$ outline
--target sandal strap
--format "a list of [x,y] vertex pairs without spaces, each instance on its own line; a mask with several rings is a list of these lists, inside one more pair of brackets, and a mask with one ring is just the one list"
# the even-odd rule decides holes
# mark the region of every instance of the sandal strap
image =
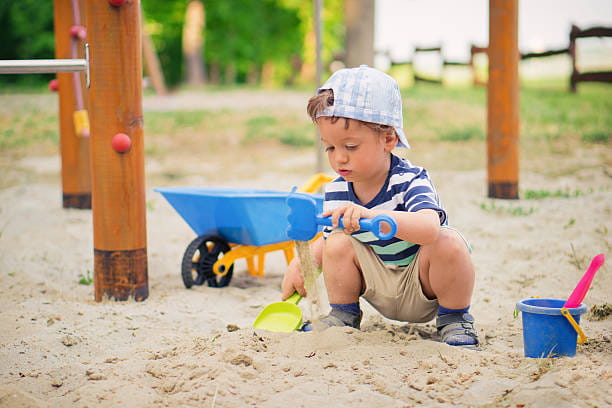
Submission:
[[437,330],[444,342],[449,337],[455,335],[465,335],[469,336],[475,340],[477,345],[479,341],[478,335],[474,326],[474,319],[472,315],[468,313],[454,313],[440,316],[437,317],[436,324]]
[[362,317],[362,312],[358,315],[343,311],[333,307],[328,315],[320,318],[311,323],[306,321],[305,325],[310,324],[313,330],[317,331],[321,331],[331,327],[342,327],[347,326],[360,329],[360,324]]
[[332,308],[329,314],[325,317],[320,320],[323,321],[333,323],[329,326],[349,326],[358,329],[360,328],[360,324],[362,317],[362,313],[356,314],[351,313],[343,311],[337,308]]

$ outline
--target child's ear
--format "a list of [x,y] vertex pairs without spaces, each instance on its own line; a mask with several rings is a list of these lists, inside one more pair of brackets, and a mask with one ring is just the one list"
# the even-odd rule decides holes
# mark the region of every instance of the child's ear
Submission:
[[393,130],[392,132],[388,132],[384,133],[383,134],[385,149],[385,150],[390,152],[390,151],[394,149],[399,141],[399,140],[397,136]]

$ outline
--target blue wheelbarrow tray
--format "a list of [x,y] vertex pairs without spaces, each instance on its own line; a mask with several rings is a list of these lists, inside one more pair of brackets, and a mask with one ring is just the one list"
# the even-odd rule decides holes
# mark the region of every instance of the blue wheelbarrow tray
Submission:
[[[287,216],[288,211],[287,198],[291,192],[257,189],[237,189],[186,187],[165,187],[153,189],[162,195],[199,237],[205,234],[216,235],[222,237],[231,243],[256,246],[261,246],[292,240],[287,234],[288,225]],[[323,203],[322,195],[310,194],[316,201],[318,214],[322,211]]]

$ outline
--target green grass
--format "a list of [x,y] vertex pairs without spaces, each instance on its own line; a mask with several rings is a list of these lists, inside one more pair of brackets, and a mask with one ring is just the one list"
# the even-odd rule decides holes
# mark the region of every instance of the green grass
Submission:
[[[549,143],[565,140],[590,143],[608,143],[612,132],[612,100],[609,96],[612,91],[612,86],[605,84],[580,84],[578,92],[574,94],[567,91],[567,84],[559,83],[556,87],[547,82],[539,88],[535,82],[530,82],[528,86],[523,87],[520,92],[520,117],[521,123],[520,136],[521,140],[537,140]],[[486,138],[486,89],[482,87],[443,87],[432,84],[419,84],[404,90],[404,120],[406,129],[412,139],[463,141],[473,139],[479,140]]]
[[79,274],[79,277],[78,284],[85,285],[91,285],[93,282],[93,277],[90,270],[87,270],[86,275],[84,274]]
[[53,112],[43,111],[36,109],[26,112],[15,112],[11,115],[6,115],[0,112],[0,150],[6,150],[27,147],[33,144],[57,144],[59,139],[58,122],[57,114]]
[[[295,112],[281,109],[271,110],[262,108],[245,111],[224,109],[212,111],[145,112],[146,153],[155,156],[164,155],[172,142],[179,140],[192,152],[219,149],[229,141],[249,145],[274,141],[295,148],[312,148],[315,144],[314,127],[303,111]],[[526,151],[526,157],[538,154],[534,146],[552,153],[568,153],[578,144],[596,145],[609,144],[612,131],[612,100],[609,96],[612,86],[605,84],[580,84],[576,95],[567,91],[567,81],[525,82],[521,90],[520,127],[521,148]],[[402,90],[404,101],[404,124],[409,140],[417,142],[482,143],[486,138],[486,87],[446,86],[420,83]],[[56,146],[59,140],[57,111],[46,107],[10,109],[11,101],[5,94],[4,105],[0,111],[0,151],[8,152],[40,145]],[[48,92],[37,87],[38,92]],[[37,94],[28,94],[31,99]]]
[[[574,198],[595,193],[597,190],[592,188],[587,188],[586,190],[578,189],[571,189],[567,187],[563,189],[550,190],[546,189],[540,189],[536,190],[528,189],[522,191],[520,195],[522,199],[534,200],[538,200],[548,198]],[[600,187],[598,190],[601,191],[607,191],[611,187]]]
[[497,203],[494,201],[487,201],[479,204],[480,209],[486,212],[501,214],[505,213],[514,216],[528,216],[538,211],[538,209],[533,207],[523,207],[515,204]]
[[286,145],[296,147],[307,147],[314,146],[315,142],[314,137],[314,126],[309,122],[299,121],[288,118],[278,118],[265,114],[267,115],[253,116],[246,121],[246,141],[251,142],[255,142],[265,140],[277,140]]
[[479,140],[485,140],[485,133],[482,126],[468,125],[466,126],[446,129],[441,132],[439,136],[439,140],[444,141],[458,141]]

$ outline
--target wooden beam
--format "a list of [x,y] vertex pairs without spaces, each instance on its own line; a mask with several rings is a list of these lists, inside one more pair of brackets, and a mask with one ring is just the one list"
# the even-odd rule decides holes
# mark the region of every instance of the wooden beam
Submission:
[[612,71],[596,71],[594,72],[587,72],[577,73],[572,76],[572,81],[577,82],[575,83],[582,82],[595,82],[612,83]]
[[[140,0],[121,1],[113,0],[117,7],[104,0],[87,0],[88,35],[90,47],[90,100],[92,167],[92,191],[94,246],[94,289],[96,302],[109,298],[122,301],[132,298],[138,301],[146,299],[148,295],[144,170],[143,114],[142,109],[142,71],[141,14]],[[124,143],[114,143],[117,134],[124,134],[118,140]]]
[[578,26],[573,25],[571,31],[570,35],[576,38],[599,37],[608,37],[612,36],[612,27],[605,27],[599,26],[586,29],[582,30],[577,27]]
[[519,157],[519,75],[518,71],[519,61],[518,38],[518,0],[489,0],[489,44],[488,51],[489,63],[487,131],[488,196],[493,198],[518,199]]
[[[74,123],[74,112],[78,110],[75,92],[75,85],[84,88],[85,75],[81,73],[58,73],[57,77],[59,85],[59,121],[62,193],[63,208],[70,208],[91,209],[90,139],[81,134],[77,135]],[[73,25],[73,12],[71,0],[54,0],[54,18],[55,58],[60,59],[70,59],[75,58],[71,52],[71,39],[70,30]],[[79,1],[79,9],[81,21],[84,15],[83,8],[84,1]],[[78,47],[79,54],[76,58],[84,58],[83,47]],[[87,100],[85,95],[82,102],[86,107]]]
[[558,55],[569,54],[569,48],[563,48],[565,49],[550,50],[542,52],[537,52],[521,54],[521,59],[527,59],[545,57],[553,56]]

